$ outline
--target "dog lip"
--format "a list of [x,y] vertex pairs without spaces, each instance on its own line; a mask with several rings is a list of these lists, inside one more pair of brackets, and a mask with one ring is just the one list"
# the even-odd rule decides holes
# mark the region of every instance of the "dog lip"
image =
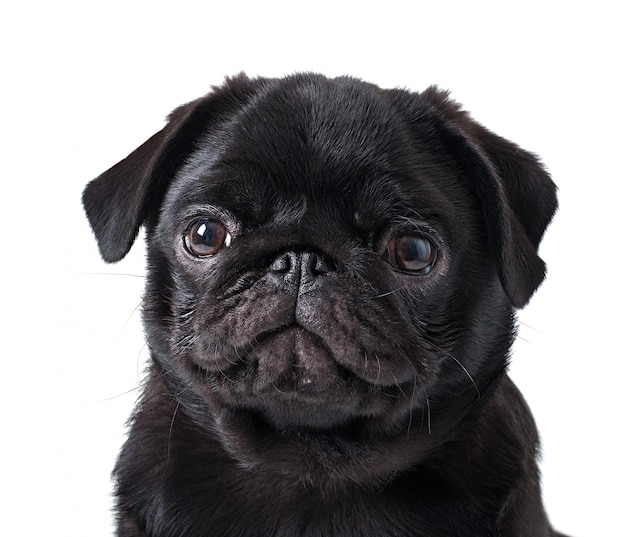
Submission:
[[[288,393],[293,392],[299,395],[316,393],[322,384],[325,388],[329,384],[347,386],[359,381],[369,384],[365,378],[363,378],[350,368],[345,367],[334,353],[332,348],[323,337],[297,321],[295,321],[264,332],[255,338],[252,344],[247,347],[247,352],[240,352],[236,353],[244,364],[250,360],[258,361],[259,357],[256,351],[272,339],[284,337],[287,342],[295,346],[291,348],[287,345],[287,352],[292,351],[295,362],[283,365],[295,366],[298,373],[298,380],[289,390],[286,384],[283,392]],[[275,365],[274,356],[268,358],[268,365]],[[320,383],[320,375],[325,375],[324,381]],[[332,382],[328,382],[328,376],[332,377]],[[274,385],[272,389],[278,389]]]
[[279,334],[293,331],[297,331],[308,334],[314,338],[318,343],[325,347],[330,354],[333,354],[321,337],[313,332],[308,328],[296,320],[295,321],[283,324],[275,328],[263,332],[255,338],[253,344],[250,346],[253,348],[274,336]]
[[327,344],[319,336],[297,323],[291,323],[263,333],[255,339],[253,345],[249,346],[246,353],[238,353],[239,361],[230,368],[229,376],[246,385],[245,392],[259,395],[277,392],[286,398],[310,401],[319,400],[319,396],[331,393],[343,393],[359,380],[355,375],[340,364]]
[[[194,361],[199,369],[209,373],[223,371],[240,367],[248,362],[258,348],[262,347],[267,341],[275,337],[279,337],[283,334],[287,334],[293,332],[298,332],[306,335],[312,339],[330,356],[334,358],[333,354],[331,350],[321,337],[296,321],[292,321],[266,330],[261,332],[244,343],[236,347],[232,347],[232,357],[229,352],[229,357],[224,363],[214,364],[214,360],[207,360],[203,358]],[[310,384],[314,382],[307,378],[305,384]]]
[[370,386],[339,364],[328,347],[320,338],[297,323],[291,323],[264,333],[255,340],[254,346],[221,376],[211,375],[213,389],[221,401],[229,407],[255,409],[277,426],[300,427],[310,427],[319,430],[342,425],[358,417],[364,408],[371,408],[373,414],[383,398],[374,396],[374,387]]

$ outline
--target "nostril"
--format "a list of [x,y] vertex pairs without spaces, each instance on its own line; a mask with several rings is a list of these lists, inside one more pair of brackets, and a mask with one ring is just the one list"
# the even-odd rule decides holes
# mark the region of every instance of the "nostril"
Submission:
[[316,276],[320,276],[332,271],[336,269],[331,262],[323,256],[315,254],[309,254],[308,259],[304,260],[306,264],[307,270],[311,275]]
[[289,252],[279,256],[273,260],[268,269],[273,272],[283,273],[287,273],[291,271],[296,265],[295,254]]
[[312,252],[298,252],[290,251],[281,254],[273,259],[268,268],[270,273],[278,275],[283,279],[301,284],[309,282],[332,271],[336,270],[334,263],[325,256]]

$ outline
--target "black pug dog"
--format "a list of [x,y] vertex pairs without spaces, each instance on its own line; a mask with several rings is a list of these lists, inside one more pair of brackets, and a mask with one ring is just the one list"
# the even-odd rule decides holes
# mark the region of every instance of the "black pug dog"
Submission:
[[305,537],[391,536],[396,537],[555,537],[542,506],[537,463],[539,440],[531,413],[506,373],[510,346],[515,335],[515,309],[524,306],[545,277],[545,267],[536,250],[556,207],[555,185],[534,156],[483,128],[435,86],[422,93],[382,89],[355,79],[302,74],[282,79],[235,77],[205,96],[175,110],[162,130],[87,186],[82,199],[104,261],[115,262],[125,257],[143,224],[147,235],[148,276],[142,311],[152,364],[115,471],[119,536],[129,537]]

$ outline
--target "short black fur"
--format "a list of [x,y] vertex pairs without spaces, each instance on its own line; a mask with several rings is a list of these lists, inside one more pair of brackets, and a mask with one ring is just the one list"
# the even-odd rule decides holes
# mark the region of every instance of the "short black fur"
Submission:
[[[483,128],[435,86],[422,93],[382,89],[355,79],[303,74],[281,79],[249,79],[243,74],[173,112],[166,126],[134,152],[88,185],[82,199],[104,260],[115,263],[127,254],[142,224],[147,230],[148,276],[142,314],[152,362],[115,471],[120,537],[226,536],[251,537],[457,536],[554,537],[542,506],[537,463],[539,441],[531,413],[506,373],[510,345],[515,335],[514,309],[525,305],[546,275],[536,249],[556,209],[556,188],[535,156]],[[212,226],[226,237],[205,258],[190,249],[189,233]]]

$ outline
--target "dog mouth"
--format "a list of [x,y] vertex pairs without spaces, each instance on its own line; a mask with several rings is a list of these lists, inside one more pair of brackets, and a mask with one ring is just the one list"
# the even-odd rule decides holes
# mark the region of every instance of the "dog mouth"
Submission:
[[205,361],[196,361],[194,369],[208,389],[212,398],[217,398],[219,404],[240,411],[244,411],[261,418],[275,428],[329,430],[343,427],[356,420],[381,416],[392,406],[401,393],[407,393],[401,385],[383,386],[367,382],[356,372],[343,366],[322,338],[296,323],[261,334],[245,349],[236,349],[236,360],[228,359],[228,366],[217,370],[213,367],[205,367]]

